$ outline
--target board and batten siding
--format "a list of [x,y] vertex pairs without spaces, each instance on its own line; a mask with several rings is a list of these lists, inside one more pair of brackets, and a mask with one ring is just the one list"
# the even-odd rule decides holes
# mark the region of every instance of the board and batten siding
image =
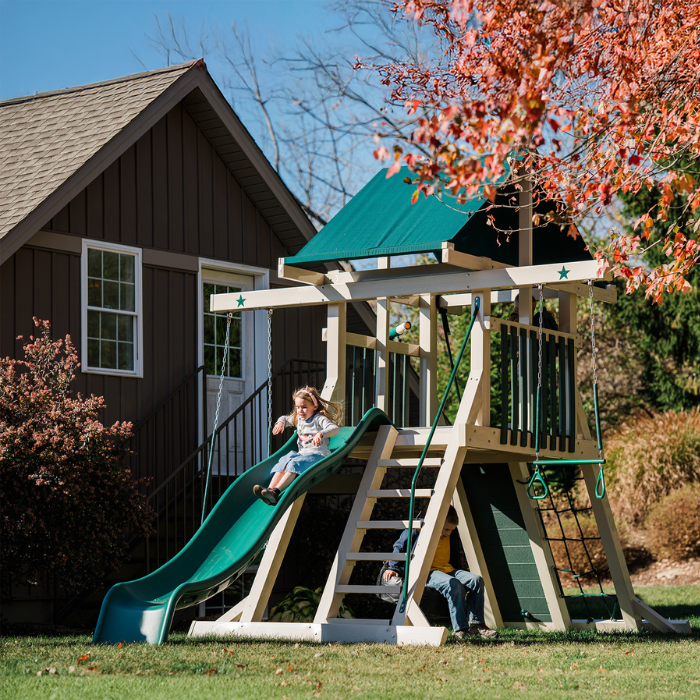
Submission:
[[[143,264],[143,315],[144,355],[143,378],[121,377],[80,373],[74,388],[84,394],[102,395],[106,398],[105,424],[120,420],[138,421],[153,411],[197,366],[197,265],[198,257],[276,270],[277,258],[296,253],[285,248],[190,115],[182,103],[164,117],[44,226],[42,231],[138,247],[150,252]],[[69,334],[80,352],[80,253],[45,249],[28,244],[2,266],[0,274],[0,354],[21,358],[21,344],[14,336],[35,334],[31,316],[50,320],[55,339]],[[325,346],[320,337],[326,322],[324,308],[275,312],[273,319],[273,369],[291,357],[325,359]],[[158,258],[158,251],[188,256],[187,265],[179,266],[177,256]],[[266,358],[267,347],[255,349]]]

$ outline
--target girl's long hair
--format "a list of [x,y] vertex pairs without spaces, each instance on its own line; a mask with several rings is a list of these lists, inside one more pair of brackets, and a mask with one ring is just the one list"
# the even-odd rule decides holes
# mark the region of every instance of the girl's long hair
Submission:
[[[305,400],[314,405],[315,411],[323,415],[336,425],[340,425],[343,417],[343,408],[341,404],[323,399],[317,389],[313,387],[306,386],[306,387],[296,389],[293,394],[294,401],[298,398]],[[289,420],[296,428],[297,424],[297,413],[294,407],[288,417]]]

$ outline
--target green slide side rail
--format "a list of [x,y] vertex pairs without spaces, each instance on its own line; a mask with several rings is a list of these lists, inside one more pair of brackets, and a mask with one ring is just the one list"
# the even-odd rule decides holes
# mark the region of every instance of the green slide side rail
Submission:
[[93,643],[146,642],[158,645],[166,640],[175,610],[195,605],[228,588],[249,566],[266,543],[275,527],[286,511],[298,497],[332,474],[344,463],[365,433],[377,431],[380,426],[390,424],[389,418],[379,409],[371,408],[355,428],[340,428],[340,434],[331,438],[331,454],[314,465],[292,483],[275,507],[268,506],[253,495],[252,488],[257,483],[268,484],[272,467],[283,455],[296,450],[296,434],[275,454],[243,473],[225,492],[191,541],[175,557],[153,573],[134,581],[117,584],[111,588],[103,602],[93,639]]

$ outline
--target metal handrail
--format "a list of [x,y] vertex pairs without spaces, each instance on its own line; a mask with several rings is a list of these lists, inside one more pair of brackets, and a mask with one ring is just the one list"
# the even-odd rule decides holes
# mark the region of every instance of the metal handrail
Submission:
[[480,297],[476,296],[473,304],[472,317],[446,387],[438,410],[414,474],[411,486],[408,526],[408,534],[403,592],[399,612],[404,614],[406,607],[411,556],[412,548],[412,540],[415,490],[417,479],[441,416],[450,390],[460,364],[475,321],[480,307]]
[[[186,466],[206,448],[214,433],[212,433],[204,440],[200,446],[179,465],[179,467],[148,496],[147,502],[156,495],[174,478],[179,475]],[[266,379],[264,384],[262,384],[225,420],[220,425],[216,432],[220,433],[229,423],[233,421],[267,388],[268,384]],[[288,365],[294,362],[303,362],[320,364],[325,365],[327,361],[311,360],[300,358],[290,358],[276,371],[271,375],[273,379],[286,371]]]

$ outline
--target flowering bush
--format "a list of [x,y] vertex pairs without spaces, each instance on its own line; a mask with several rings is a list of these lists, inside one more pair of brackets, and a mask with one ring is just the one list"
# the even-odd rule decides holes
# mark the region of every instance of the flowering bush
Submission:
[[47,572],[57,574],[62,588],[78,592],[100,584],[105,574],[123,561],[127,551],[128,537],[148,533],[151,514],[123,459],[124,451],[120,444],[131,435],[131,423],[117,423],[106,429],[98,419],[105,402],[101,397],[71,396],[70,386],[79,365],[77,354],[70,339],[52,341],[49,322],[35,318],[34,323],[42,332],[37,338],[31,337],[24,347],[25,360],[0,358],[0,496],[3,504],[1,517],[4,579],[10,578],[19,583],[35,583]]

